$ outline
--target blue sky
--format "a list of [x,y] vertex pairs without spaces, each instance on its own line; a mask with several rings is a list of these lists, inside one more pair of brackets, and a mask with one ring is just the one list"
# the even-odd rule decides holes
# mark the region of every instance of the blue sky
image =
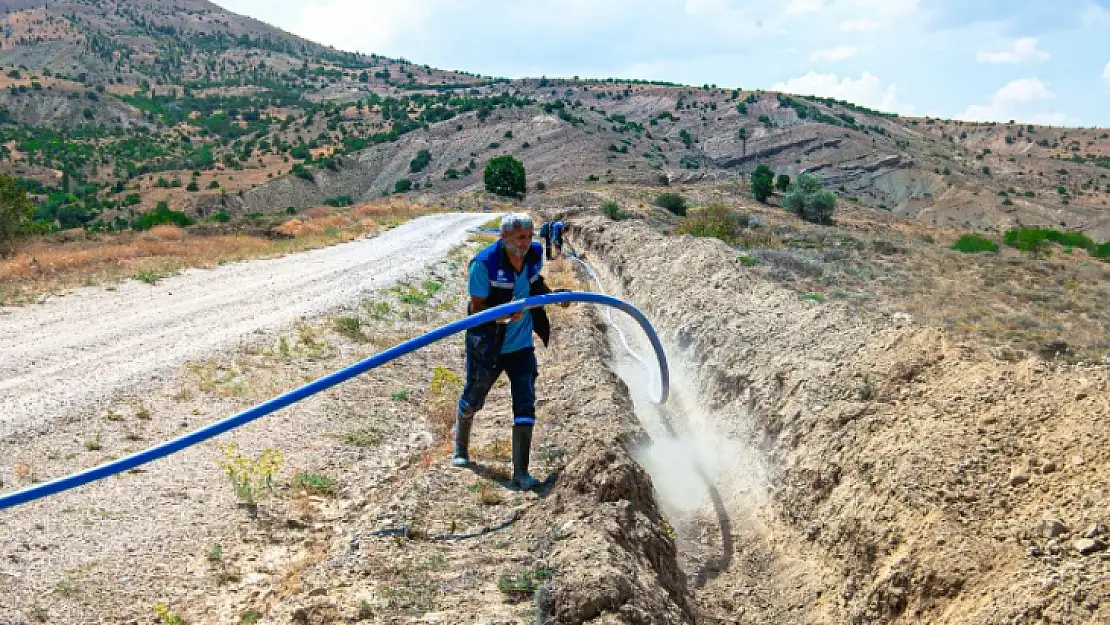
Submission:
[[756,2],[749,0],[263,0],[216,0],[217,4],[319,42],[347,50],[378,53],[439,67],[507,77],[562,76],[647,78],[697,85],[772,89],[830,96],[900,113],[982,121],[1017,121],[1079,126],[1110,126],[1110,0],[789,0]]

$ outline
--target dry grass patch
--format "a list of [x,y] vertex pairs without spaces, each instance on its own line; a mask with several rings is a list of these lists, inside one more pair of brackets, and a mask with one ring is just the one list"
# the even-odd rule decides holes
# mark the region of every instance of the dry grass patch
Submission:
[[0,259],[0,305],[20,305],[36,301],[45,294],[58,293],[72,288],[112,282],[141,275],[151,277],[150,282],[190,267],[210,268],[224,263],[270,257],[333,245],[376,233],[418,216],[440,211],[436,208],[396,201],[361,205],[345,209],[323,207],[318,220],[306,215],[289,220],[273,229],[278,238],[257,234],[227,233],[213,234],[199,228],[184,229],[174,226],[158,226],[149,231],[91,235],[73,241],[45,237],[22,242],[11,256]]

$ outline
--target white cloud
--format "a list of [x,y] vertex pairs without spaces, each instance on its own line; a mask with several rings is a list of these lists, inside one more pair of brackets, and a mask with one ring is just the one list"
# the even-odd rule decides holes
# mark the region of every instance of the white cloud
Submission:
[[[840,79],[834,74],[822,74],[812,71],[806,74],[772,86],[771,90],[804,95],[815,95],[840,99],[886,111],[894,111],[898,105],[896,95],[898,87],[894,84],[883,87],[882,82],[878,77],[866,71],[857,79],[846,76]],[[906,111],[904,105],[901,110]]]
[[1051,119],[1058,124],[1068,120],[1062,114],[1041,112],[1028,114],[1021,113],[1023,105],[1033,102],[1055,99],[1056,95],[1041,80],[1034,78],[1023,78],[1012,81],[1000,88],[992,97],[990,103],[983,105],[971,105],[961,117],[973,121],[1004,121],[1021,117],[1025,120],[1037,121]]
[[848,20],[840,23],[840,29],[846,31],[870,31],[879,28],[879,24],[873,20],[863,19],[859,19],[855,20]]
[[996,52],[988,52],[980,51],[977,55],[977,62],[982,63],[996,64],[1007,63],[1016,63],[1048,60],[1049,54],[1037,48],[1038,40],[1032,37],[1026,37],[1015,40],[1010,50]]
[[821,60],[831,62],[838,62],[852,57],[858,54],[859,50],[852,46],[841,45],[834,48],[818,51],[812,54],[811,59],[816,61]]
[[1108,62],[1102,74],[1102,80],[1108,85],[1110,85],[1110,62]]

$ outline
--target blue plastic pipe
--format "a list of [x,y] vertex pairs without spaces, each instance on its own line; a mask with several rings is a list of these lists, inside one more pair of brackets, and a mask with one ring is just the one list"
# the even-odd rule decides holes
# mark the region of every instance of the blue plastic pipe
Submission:
[[569,302],[593,303],[609,306],[626,312],[638,322],[648,336],[657,357],[660,369],[661,393],[658,403],[665,403],[669,394],[669,370],[661,342],[645,315],[629,303],[607,295],[596,293],[566,291],[513,301],[456,321],[397,345],[375,355],[234,415],[151,448],[102,465],[5,495],[0,496],[0,511],[78,487],[131,469],[177,452],[207,440],[337,385],[347,380],[458,332],[532,308]]

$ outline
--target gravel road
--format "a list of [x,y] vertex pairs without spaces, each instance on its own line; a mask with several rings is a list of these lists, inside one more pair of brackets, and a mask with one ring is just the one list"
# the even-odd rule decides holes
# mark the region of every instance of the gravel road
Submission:
[[190,270],[152,285],[126,280],[115,291],[93,286],[33,307],[0,308],[0,438],[47,426],[53,421],[96,410],[116,392],[163,377],[183,363],[234,346],[252,334],[287,327],[299,317],[317,315],[357,301],[363,294],[375,291],[422,271],[467,238],[467,231],[492,218],[489,214],[454,214],[421,217],[376,237],[274,259],[231,264],[211,270]]

